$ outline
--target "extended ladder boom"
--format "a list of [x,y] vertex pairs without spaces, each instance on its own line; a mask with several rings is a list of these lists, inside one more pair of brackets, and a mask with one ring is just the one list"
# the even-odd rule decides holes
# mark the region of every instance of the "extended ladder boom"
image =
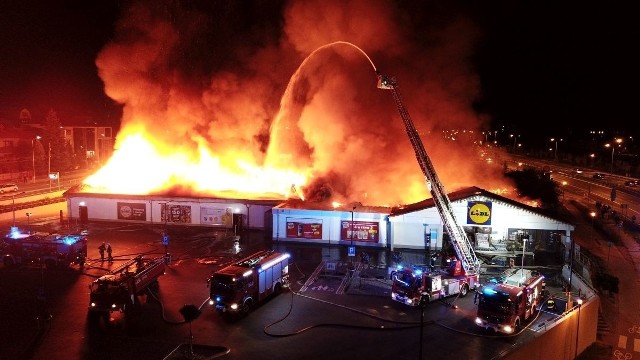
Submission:
[[444,225],[451,239],[455,250],[467,274],[474,274],[478,272],[479,262],[473,249],[463,229],[458,223],[455,218],[451,207],[451,203],[442,185],[437,176],[437,174],[406,108],[404,107],[395,79],[378,74],[378,88],[382,89],[391,90],[405,127],[407,134],[414,149],[417,160],[423,173],[426,178],[427,186],[433,198],[442,219]]

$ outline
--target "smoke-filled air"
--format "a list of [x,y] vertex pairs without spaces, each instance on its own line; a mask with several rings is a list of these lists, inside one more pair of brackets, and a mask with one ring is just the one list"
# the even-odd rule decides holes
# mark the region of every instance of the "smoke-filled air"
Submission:
[[376,70],[397,79],[398,89],[447,192],[474,185],[493,191],[511,187],[498,168],[489,167],[480,159],[478,142],[488,119],[474,111],[471,104],[481,95],[479,81],[469,61],[482,34],[464,15],[415,19],[410,8],[400,8],[397,1],[342,0],[276,1],[233,2],[200,1],[188,6],[183,1],[137,1],[124,11],[115,28],[113,38],[101,51],[95,61],[107,95],[124,106],[113,155],[98,171],[85,180],[84,191],[126,194],[163,194],[254,199],[277,199],[298,198],[311,202],[359,202],[365,205],[390,206],[421,201],[430,195],[391,92],[377,88]]

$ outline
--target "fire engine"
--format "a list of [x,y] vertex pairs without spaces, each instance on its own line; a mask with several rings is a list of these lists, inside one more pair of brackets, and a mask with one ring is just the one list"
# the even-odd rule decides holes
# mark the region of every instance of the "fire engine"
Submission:
[[210,290],[210,303],[219,313],[236,314],[242,315],[248,313],[252,307],[282,292],[284,288],[289,288],[289,280],[288,265],[290,254],[286,253],[280,253],[269,250],[262,250],[216,271],[208,280],[208,286]]
[[49,269],[54,268],[66,268],[73,264],[77,264],[81,269],[86,261],[87,251],[87,235],[69,234],[22,233],[15,227],[1,242],[0,247],[0,251],[3,255],[3,262],[6,267],[9,267],[22,264],[44,266]]
[[414,306],[420,304],[420,296],[427,296],[427,300],[432,300],[451,295],[458,294],[465,296],[470,289],[478,285],[479,261],[464,230],[457,221],[451,203],[430,159],[410,116],[402,101],[395,79],[380,74],[376,68],[376,73],[378,77],[378,88],[391,91],[403,122],[405,129],[415,153],[416,158],[426,180],[427,185],[443,223],[445,229],[458,258],[451,260],[448,271],[442,272],[426,272],[420,269],[418,271],[408,270],[398,272],[394,275],[391,295],[392,299]]
[[135,308],[140,304],[138,296],[143,295],[148,288],[158,286],[158,277],[165,273],[165,257],[149,258],[145,258],[139,256],[126,262],[117,268],[102,276],[93,281],[89,286],[90,292],[90,299],[89,312],[96,314],[101,313],[106,314],[116,311],[124,312],[126,313]]
[[537,272],[525,269],[516,269],[501,281],[484,285],[479,293],[477,316],[475,321],[478,326],[506,334],[510,334],[519,332],[525,321],[535,314],[541,303],[544,289],[544,276]]
[[430,271],[431,267],[427,266],[412,266],[408,268],[402,268],[396,271],[393,277],[391,293],[392,299],[410,306],[417,306],[421,304],[421,299],[425,302],[429,302],[454,295],[465,297],[471,289],[475,289],[479,283],[479,274],[466,274],[460,263],[456,258],[450,258],[447,269],[439,271]]

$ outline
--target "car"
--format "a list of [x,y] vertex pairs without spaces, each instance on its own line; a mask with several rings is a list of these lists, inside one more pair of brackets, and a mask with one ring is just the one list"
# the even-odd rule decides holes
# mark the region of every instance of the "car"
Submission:
[[580,168],[577,168],[574,170],[576,174],[582,174],[583,172],[584,171]]
[[624,184],[625,186],[634,187],[638,185],[639,184],[639,180],[635,179],[637,180],[628,180],[624,182]]
[[4,184],[0,184],[0,194],[2,194],[6,192],[17,192],[18,190],[18,186],[15,184],[11,183],[8,183]]
[[595,179],[604,179],[605,177],[605,175],[601,173],[595,173],[591,176]]

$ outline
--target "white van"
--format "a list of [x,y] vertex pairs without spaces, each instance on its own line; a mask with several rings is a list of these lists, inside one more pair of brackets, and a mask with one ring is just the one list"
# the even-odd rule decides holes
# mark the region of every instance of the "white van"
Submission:
[[6,192],[17,192],[18,190],[18,186],[15,184],[9,183],[7,184],[0,184],[0,194],[2,194]]

